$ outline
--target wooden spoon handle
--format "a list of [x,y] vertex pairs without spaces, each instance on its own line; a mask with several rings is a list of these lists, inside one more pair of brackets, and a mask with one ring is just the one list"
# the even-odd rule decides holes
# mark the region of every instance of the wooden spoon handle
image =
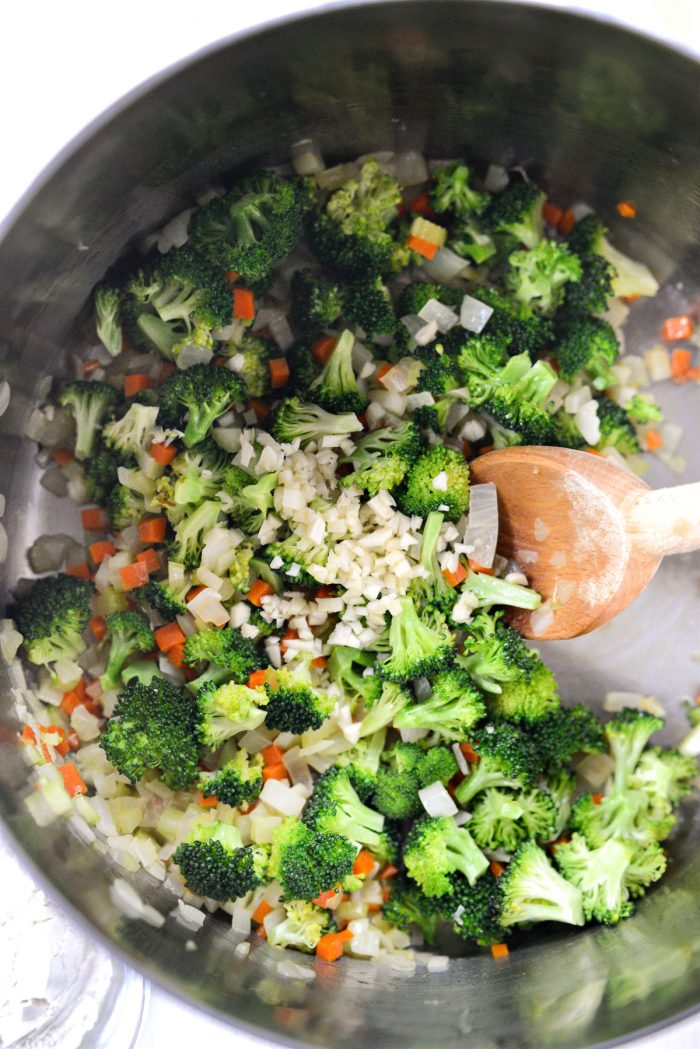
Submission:
[[686,552],[700,549],[700,482],[670,488],[646,491],[634,496],[625,508],[625,513],[634,546],[645,553],[660,557],[670,554]]

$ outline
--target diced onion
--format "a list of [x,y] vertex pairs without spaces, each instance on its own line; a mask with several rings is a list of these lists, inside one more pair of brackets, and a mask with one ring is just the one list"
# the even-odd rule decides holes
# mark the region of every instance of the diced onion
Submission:
[[498,193],[504,190],[509,183],[509,176],[506,170],[502,165],[496,164],[489,164],[484,181],[484,188],[489,192]]
[[651,382],[663,381],[671,377],[671,364],[669,351],[663,346],[659,344],[653,347],[644,354],[644,361]]
[[603,705],[603,709],[608,712],[618,712],[626,708],[641,710],[659,717],[665,717],[667,712],[662,703],[654,696],[635,692],[611,691],[606,694]]
[[423,263],[423,268],[432,279],[439,283],[448,283],[460,275],[466,275],[470,268],[468,261],[443,245],[435,254],[433,258]]
[[459,771],[466,776],[469,774],[469,766],[460,746],[458,742],[457,743],[452,744],[452,750],[458,765]]
[[430,817],[447,817],[455,815],[458,811],[457,806],[444,786],[439,780],[418,791],[421,804]]
[[413,149],[395,154],[393,164],[395,176],[401,186],[408,187],[421,184],[429,179],[429,172],[424,156]]
[[246,936],[250,935],[251,929],[251,915],[239,903],[235,903],[231,915],[231,927],[233,932]]
[[292,165],[297,175],[302,176],[314,175],[324,170],[325,165],[318,146],[310,139],[306,138],[293,144],[290,149],[290,157]]
[[578,776],[589,786],[595,789],[604,786],[614,770],[614,761],[606,754],[588,754],[575,765],[574,769]]
[[591,400],[586,403],[576,412],[575,419],[576,424],[587,443],[592,446],[596,445],[600,439],[601,432],[600,427],[600,422],[598,416],[598,405],[595,400]]
[[459,319],[457,315],[453,310],[436,299],[430,298],[417,314],[422,320],[428,323],[435,323],[440,332],[445,333],[459,323]]
[[434,321],[424,325],[412,335],[419,346],[425,346],[436,338],[438,330],[437,326]]
[[465,537],[465,545],[473,547],[473,559],[481,566],[489,568],[493,565],[498,537],[499,518],[496,486],[492,483],[473,485],[470,490],[470,498],[467,531]]
[[532,613],[530,619],[530,626],[533,636],[538,637],[542,636],[551,626],[554,618],[554,613],[550,602],[545,602],[543,605]]
[[66,496],[68,488],[67,484],[67,480],[61,468],[53,462],[42,475],[39,482],[42,487],[59,498]]
[[461,326],[467,330],[478,334],[484,329],[493,312],[493,308],[488,306],[472,296],[465,295],[461,305],[459,322]]

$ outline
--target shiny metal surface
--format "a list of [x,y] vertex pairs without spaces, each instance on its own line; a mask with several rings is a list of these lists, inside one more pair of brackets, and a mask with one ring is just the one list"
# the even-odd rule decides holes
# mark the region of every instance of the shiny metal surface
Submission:
[[[329,159],[381,148],[416,148],[434,156],[463,156],[527,165],[561,201],[588,199],[609,220],[617,242],[649,263],[667,286],[661,301],[636,308],[628,345],[642,349],[651,343],[660,317],[693,301],[699,282],[700,171],[698,67],[691,58],[620,29],[558,11],[520,5],[431,1],[342,8],[278,25],[217,47],[139,91],[75,143],[6,226],[0,250],[0,375],[12,383],[12,403],[0,422],[0,459],[11,547],[3,582],[3,601],[27,568],[24,550],[39,533],[79,528],[79,516],[38,486],[33,446],[20,439],[42,375],[60,373],[80,334],[79,317],[93,285],[122,252],[223,173],[286,159],[290,143],[312,134]],[[274,1039],[306,1045],[489,1049],[573,1049],[609,1044],[672,1021],[698,1008],[700,955],[700,810],[691,802],[671,847],[673,863],[663,884],[642,903],[636,916],[615,930],[556,931],[521,941],[504,963],[483,956],[455,959],[446,973],[405,975],[348,959],[335,967],[319,966],[311,984],[278,975],[279,954],[261,942],[245,964],[234,957],[228,924],[209,919],[196,937],[197,951],[184,950],[191,933],[171,918],[158,930],[122,918],[108,895],[111,874],[103,857],[71,840],[62,824],[38,831],[23,808],[26,773],[14,743],[16,724],[6,680],[0,680],[0,808],[6,826],[50,888],[148,975],[182,997]],[[697,691],[698,555],[670,559],[637,604],[599,634],[546,647],[568,699],[599,702],[610,687],[657,693],[669,708],[668,739],[682,732],[681,698]],[[691,463],[683,481],[700,477],[696,388],[660,388],[660,399],[689,429],[682,450]],[[175,900],[145,875],[135,882],[148,901],[170,912]],[[615,221],[614,202],[635,199],[640,217],[632,224]],[[655,486],[675,482],[660,466],[648,477]]]

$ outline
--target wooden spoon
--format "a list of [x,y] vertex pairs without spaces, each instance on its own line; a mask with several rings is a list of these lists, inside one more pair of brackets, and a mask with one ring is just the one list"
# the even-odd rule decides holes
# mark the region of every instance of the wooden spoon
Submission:
[[643,481],[603,457],[589,453],[556,448],[527,446],[507,448],[482,455],[470,465],[474,484],[495,483],[499,507],[499,554],[518,562],[543,600],[552,599],[553,613],[515,611],[510,622],[527,638],[562,639],[582,635],[606,623],[630,604],[647,586],[665,555],[700,549],[700,483],[653,491]]

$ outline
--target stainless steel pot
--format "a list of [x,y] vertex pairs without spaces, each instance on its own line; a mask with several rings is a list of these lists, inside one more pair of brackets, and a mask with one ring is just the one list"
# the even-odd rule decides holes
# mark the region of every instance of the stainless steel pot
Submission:
[[[74,344],[77,320],[93,286],[126,248],[224,173],[284,160],[293,141],[310,134],[330,160],[378,149],[416,148],[431,156],[468,156],[528,166],[561,202],[588,199],[612,225],[616,240],[649,263],[666,286],[662,302],[639,307],[631,343],[642,348],[652,343],[660,315],[686,306],[697,286],[700,268],[696,246],[700,223],[699,66],[678,51],[598,21],[547,9],[488,2],[380,3],[332,10],[279,24],[216,46],[132,94],[70,146],[7,223],[0,249],[1,374],[12,384],[12,405],[0,422],[0,458],[10,553],[4,572],[3,599],[27,570],[25,551],[35,536],[79,521],[39,485],[33,447],[21,438],[42,376],[59,373]],[[23,807],[28,775],[16,747],[14,706],[3,667],[0,706],[0,810],[10,833],[46,883],[99,935],[171,991],[248,1029],[296,1044],[483,1049],[491,1046],[568,1049],[612,1043],[680,1018],[700,1006],[700,909],[700,812],[692,801],[671,847],[672,863],[664,884],[643,901],[636,916],[615,930],[551,931],[522,941],[504,963],[482,955],[454,959],[447,972],[408,975],[350,960],[319,970],[310,985],[278,974],[279,955],[261,943],[245,964],[234,956],[228,924],[208,919],[192,954],[183,947],[192,934],[169,918],[160,930],[125,919],[112,902],[108,887],[114,875],[103,855],[72,840],[62,824],[38,830]],[[669,709],[669,740],[682,732],[681,697],[697,690],[698,557],[690,555],[668,562],[641,600],[604,631],[570,643],[555,643],[546,654],[560,672],[566,697],[595,702],[611,687],[658,693]],[[683,449],[691,461],[685,480],[699,476],[695,388],[661,390],[669,413],[690,425]],[[175,901],[146,876],[134,880],[145,898],[167,912]],[[635,200],[639,216],[634,223],[615,221],[615,201]],[[674,483],[661,467],[650,474],[652,484]]]

